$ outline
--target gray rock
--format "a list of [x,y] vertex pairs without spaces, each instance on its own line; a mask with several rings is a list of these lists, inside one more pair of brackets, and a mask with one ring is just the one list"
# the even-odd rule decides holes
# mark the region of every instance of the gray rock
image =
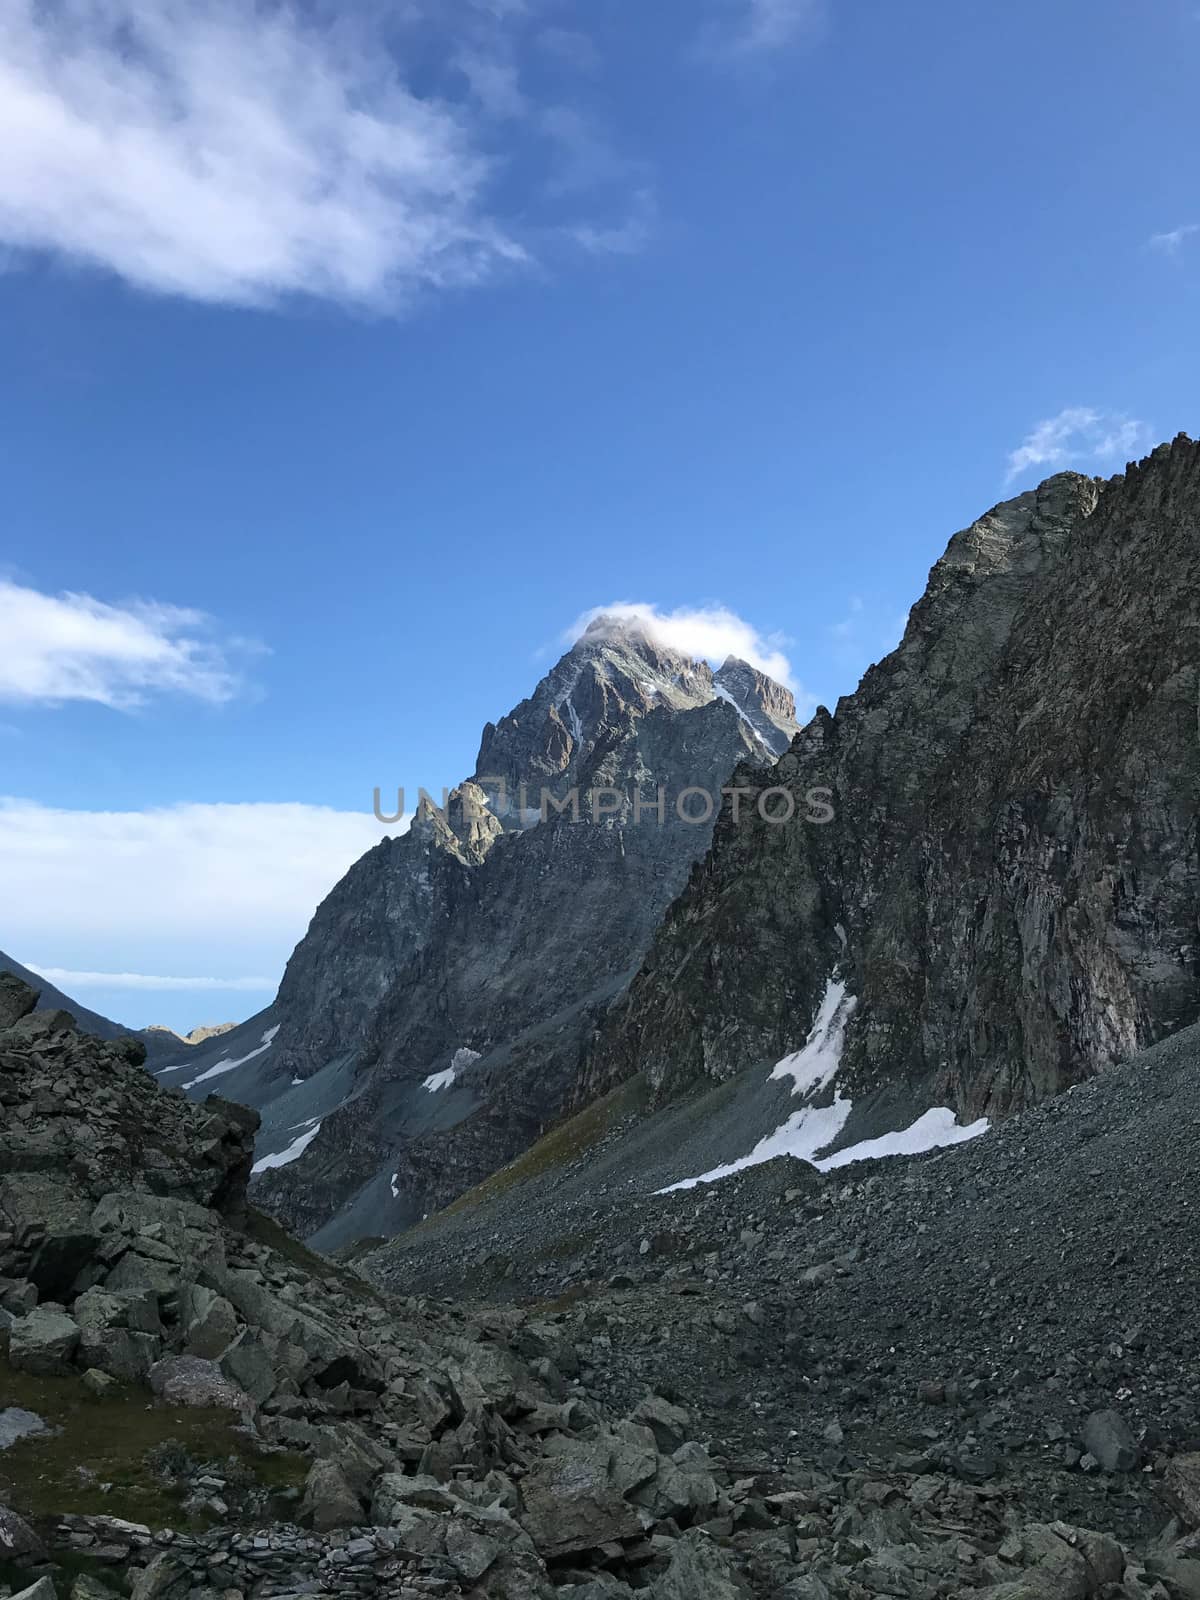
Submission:
[[45,1548],[38,1536],[25,1520],[5,1505],[0,1505],[0,1560],[21,1563],[43,1561],[46,1557]]
[[706,1535],[696,1530],[689,1530],[673,1547],[669,1566],[665,1574],[656,1581],[651,1592],[655,1600],[744,1600],[749,1592],[737,1574],[730,1557]]
[[0,1029],[7,1029],[31,1012],[37,1003],[38,993],[5,969],[0,971]]
[[0,1410],[0,1451],[7,1449],[20,1439],[30,1435],[45,1432],[47,1428],[45,1421],[34,1412],[18,1407],[11,1407]]
[[1135,1469],[1140,1459],[1140,1453],[1134,1435],[1123,1417],[1116,1411],[1110,1409],[1093,1413],[1087,1418],[1082,1431],[1082,1442],[1085,1448],[1095,1459],[1102,1470],[1108,1473],[1128,1472]]
[[362,1521],[362,1505],[339,1466],[331,1460],[317,1460],[309,1471],[305,1484],[299,1515],[302,1522],[319,1532],[354,1526]]
[[56,1590],[53,1582],[49,1576],[43,1576],[30,1586],[17,1592],[11,1600],[57,1600]]
[[544,1558],[552,1558],[597,1547],[608,1542],[636,1536],[641,1530],[641,1521],[634,1507],[627,1503],[613,1486],[610,1475],[611,1449],[606,1442],[566,1441],[562,1453],[539,1462],[521,1483],[521,1523]]
[[241,1388],[226,1377],[216,1363],[192,1356],[175,1356],[158,1361],[149,1371],[148,1380],[152,1391],[171,1404],[197,1408],[218,1408],[249,1412],[254,1410],[254,1401]]
[[14,1368],[37,1375],[51,1375],[72,1371],[72,1358],[80,1338],[80,1328],[61,1306],[48,1302],[12,1324],[9,1339],[9,1358]]

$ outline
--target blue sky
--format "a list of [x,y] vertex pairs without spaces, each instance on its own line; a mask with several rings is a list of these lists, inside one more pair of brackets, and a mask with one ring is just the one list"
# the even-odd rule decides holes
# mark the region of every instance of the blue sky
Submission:
[[614,600],[735,614],[750,649],[784,649],[804,705],[837,699],[890,644],[950,534],[998,500],[1064,465],[1104,474],[1196,420],[1194,330],[1200,283],[1200,195],[1196,180],[1200,8],[1191,0],[853,4],[848,0],[484,0],[279,12],[201,0],[80,0],[73,6],[4,0],[0,48],[0,443],[5,491],[0,584],[0,949],[79,977],[80,998],[124,1019],[182,1025],[257,1009],[318,897],[370,838],[372,785],[451,783],[471,769],[481,727],[526,694],[581,613]]

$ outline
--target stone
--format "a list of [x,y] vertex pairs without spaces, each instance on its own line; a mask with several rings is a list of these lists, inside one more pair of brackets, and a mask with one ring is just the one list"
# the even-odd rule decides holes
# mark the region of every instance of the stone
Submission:
[[222,1373],[256,1401],[266,1400],[276,1389],[279,1381],[274,1360],[260,1336],[249,1329],[243,1329],[236,1339],[223,1353],[218,1364]]
[[91,1225],[89,1204],[70,1178],[58,1173],[20,1172],[0,1178],[0,1225],[8,1225],[19,1239],[33,1233],[37,1238],[26,1275],[44,1298],[66,1297],[79,1274],[95,1250],[97,1239]]
[[651,1590],[653,1600],[746,1600],[749,1592],[736,1573],[729,1555],[698,1530],[689,1530],[673,1546],[669,1565],[664,1575],[655,1582]]
[[613,1488],[609,1470],[611,1451],[604,1442],[567,1441],[563,1453],[538,1461],[520,1485],[522,1511],[519,1520],[544,1558],[551,1558],[592,1549],[608,1541],[634,1537],[642,1531],[637,1511]]
[[226,1377],[216,1363],[191,1356],[176,1356],[162,1359],[153,1365],[148,1374],[149,1385],[153,1392],[171,1404],[199,1408],[218,1408],[249,1412],[254,1409],[254,1402],[242,1389]]
[[36,1563],[46,1559],[46,1552],[42,1541],[25,1520],[9,1508],[0,1503],[0,1561],[21,1563]]
[[38,999],[38,991],[32,988],[7,970],[0,970],[0,1030],[9,1028],[33,1011]]
[[312,1466],[307,1477],[299,1512],[301,1522],[319,1532],[354,1526],[362,1522],[362,1505],[339,1466],[332,1460],[318,1460]]
[[83,1372],[81,1381],[84,1388],[93,1399],[104,1399],[118,1391],[120,1386],[117,1379],[106,1371],[95,1368],[89,1368]]
[[1200,1529],[1200,1453],[1188,1453],[1174,1457],[1167,1463],[1162,1479],[1162,1495],[1187,1529]]
[[191,1578],[187,1566],[169,1551],[157,1553],[144,1568],[139,1571],[133,1579],[130,1591],[131,1600],[184,1600],[191,1586]]
[[239,1326],[234,1308],[226,1298],[211,1289],[193,1283],[185,1286],[181,1294],[181,1319],[185,1354],[217,1360],[237,1336]]
[[35,1413],[26,1409],[17,1407],[0,1408],[0,1451],[6,1450],[20,1439],[31,1435],[45,1432],[47,1428],[45,1420]]
[[669,1455],[686,1441],[690,1432],[691,1420],[687,1411],[657,1395],[647,1395],[632,1412],[632,1420],[650,1428],[659,1452]]
[[72,1371],[71,1359],[79,1342],[80,1328],[61,1306],[49,1301],[12,1324],[9,1337],[9,1359],[14,1368],[36,1375],[53,1375]]
[[115,1378],[130,1382],[142,1382],[161,1353],[161,1340],[155,1335],[119,1327],[89,1327],[82,1330],[78,1350],[78,1361],[89,1368],[110,1374]]
[[1113,1409],[1093,1412],[1085,1421],[1081,1438],[1085,1450],[1092,1455],[1102,1470],[1107,1473],[1129,1472],[1136,1468],[1140,1459],[1140,1452],[1133,1434],[1123,1417]]
[[49,1576],[43,1576],[32,1585],[19,1591],[13,1596],[11,1600],[57,1600],[57,1593],[53,1582]]

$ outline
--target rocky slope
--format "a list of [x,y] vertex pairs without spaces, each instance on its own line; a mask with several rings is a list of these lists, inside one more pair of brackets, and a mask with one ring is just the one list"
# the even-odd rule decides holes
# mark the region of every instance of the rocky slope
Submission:
[[[84,1038],[64,1013],[34,1013],[29,989],[0,981],[0,1500],[0,1585],[28,1600],[202,1600],[312,1595],[489,1600],[859,1600],[882,1594],[929,1600],[985,1594],[1000,1600],[1175,1600],[1197,1593],[1200,1459],[1186,1448],[1196,1397],[1184,1363],[1171,1364],[1158,1326],[1118,1332],[1108,1352],[1048,1372],[1056,1319],[1022,1319],[1020,1351],[1044,1350],[1032,1381],[1016,1373],[1003,1328],[966,1305],[957,1346],[951,1324],[916,1328],[913,1343],[869,1314],[846,1347],[846,1305],[906,1235],[911,1255],[914,1213],[940,1226],[936,1196],[965,1174],[923,1163],[916,1186],[828,1185],[801,1169],[764,1183],[763,1170],[711,1191],[717,1199],[690,1255],[637,1250],[631,1270],[576,1302],[465,1306],[379,1290],[299,1246],[244,1205],[254,1114],[162,1091],[139,1066],[139,1046]],[[937,1422],[908,1450],[872,1426],[885,1392],[906,1390],[919,1362],[931,1379],[910,1401]],[[1164,1257],[1155,1307],[1190,1338],[1191,1254],[1180,1272]],[[1019,1441],[1026,1410],[1011,1399],[1045,1377],[1050,1415],[1071,1423],[1030,1450]],[[1121,1224],[1171,1237],[1183,1189],[1151,1208],[1141,1184],[1129,1187]],[[999,1205],[1025,1159],[1016,1126],[975,1180]],[[1130,1128],[1095,1108],[1091,1164],[1112,1172],[1105,1145]],[[920,1270],[932,1285],[940,1236],[934,1231]],[[878,1264],[857,1237],[866,1225],[881,1246]],[[1102,1532],[1063,1519],[1086,1508]],[[977,1163],[983,1143],[945,1159]],[[794,1254],[816,1263],[796,1285]],[[1038,1259],[1049,1265],[1059,1246],[1049,1235]],[[890,1367],[878,1340],[905,1353]],[[1181,1103],[1172,1124],[1185,1147]],[[728,1395],[713,1406],[712,1375]],[[1150,1436],[1156,1403],[1166,1425]]]
[[840,1067],[809,1092],[812,1106],[853,1103],[831,1149],[907,1124],[927,1107],[948,1106],[965,1122],[1005,1115],[1049,1097],[1200,1015],[1197,799],[1200,792],[1200,447],[1183,435],[1107,483],[1066,472],[999,506],[951,540],[899,644],[831,714],[822,707],[769,776],[801,797],[815,786],[833,791],[827,825],[768,825],[744,802],[739,820],[723,814],[710,851],[667,916],[627,997],[614,1007],[582,1077],[580,1103],[641,1070],[659,1101],[752,1067],[767,1067],[804,1045],[823,1000],[845,985]]
[[[739,760],[767,764],[785,749],[796,727],[791,694],[748,665],[730,658],[718,671],[661,646],[637,624],[600,618],[512,713],[484,730],[474,774],[441,805],[423,799],[411,828],[362,857],[322,904],[289,963],[274,1007],[161,1076],[198,1094],[215,1082],[263,1111],[265,1160],[257,1191],[271,1212],[321,1244],[398,1230],[522,1150],[561,1109],[572,1091],[590,1030],[636,969],[657,923],[712,834],[704,795],[690,797],[688,821],[676,809],[680,793],[693,785],[715,797]],[[665,790],[662,822],[653,808],[660,786]]]

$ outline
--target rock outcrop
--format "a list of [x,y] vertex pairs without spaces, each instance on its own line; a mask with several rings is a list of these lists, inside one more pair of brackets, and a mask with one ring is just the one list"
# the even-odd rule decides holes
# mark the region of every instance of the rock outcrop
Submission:
[[[1200,871],[1196,820],[1200,778],[1200,446],[1183,436],[1107,483],[1066,472],[998,507],[952,539],[898,645],[831,714],[822,707],[769,776],[794,794],[797,821],[769,826],[749,803],[722,815],[710,850],[669,912],[627,997],[614,1007],[581,1079],[580,1103],[641,1070],[659,1101],[778,1059],[802,1046],[833,973],[858,1002],[847,1028],[838,1088],[855,1102],[842,1144],[903,1124],[930,1105],[951,1105],[965,1122],[1034,1105],[1200,1015]],[[802,796],[815,787],[830,790],[831,821],[804,825]],[[746,772],[739,781],[761,789],[762,777]]]

